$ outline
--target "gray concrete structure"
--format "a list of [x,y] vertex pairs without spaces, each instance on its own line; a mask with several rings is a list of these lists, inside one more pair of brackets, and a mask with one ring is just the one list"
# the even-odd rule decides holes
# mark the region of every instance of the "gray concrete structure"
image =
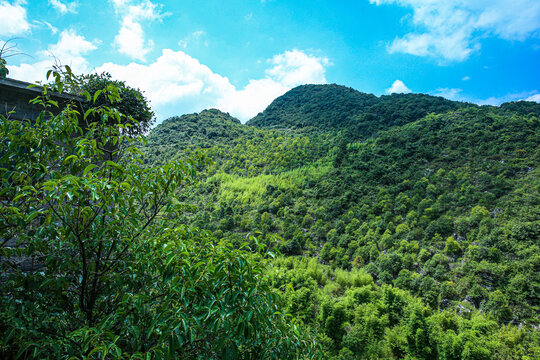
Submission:
[[[35,120],[39,114],[43,110],[42,106],[30,104],[30,100],[34,99],[41,94],[43,89],[42,86],[28,87],[33,84],[18,80],[8,78],[4,79],[0,79],[0,115],[20,120],[25,119]],[[59,103],[59,107],[55,109],[49,109],[53,112],[59,112],[70,101],[84,101],[82,97],[64,93],[63,94],[53,93],[51,99]]]
[[[6,79],[0,79],[0,114],[11,119],[22,120],[26,119],[34,121],[43,109],[43,106],[31,104],[30,101],[42,94],[43,87],[39,86],[28,88],[32,84],[25,82],[8,78]],[[36,258],[23,256],[12,256],[9,260],[14,268],[18,268],[25,272],[38,271],[43,270],[43,263]],[[80,104],[85,98],[65,93],[64,94],[52,93],[50,98],[58,103],[58,107],[52,107],[48,109],[54,114],[58,113],[65,107],[67,103],[75,101],[76,104]],[[8,240],[0,239],[0,247],[10,248],[25,246],[17,243],[16,237]],[[0,202],[2,206],[6,205],[5,200],[0,195]],[[5,257],[0,257],[0,263],[6,261]],[[0,283],[4,275],[0,273]]]

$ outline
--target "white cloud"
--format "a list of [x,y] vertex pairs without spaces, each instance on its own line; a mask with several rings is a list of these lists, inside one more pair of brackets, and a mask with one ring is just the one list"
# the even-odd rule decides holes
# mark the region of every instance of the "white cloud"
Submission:
[[144,32],[141,25],[130,17],[125,17],[122,22],[122,25],[118,33],[115,38],[115,44],[117,45],[119,52],[129,56],[134,59],[144,61],[147,53],[152,50],[154,44],[150,41],[145,41],[144,36]]
[[82,36],[77,34],[73,29],[62,31],[59,41],[55,44],[49,46],[47,52],[51,53],[55,56],[61,60],[65,60],[77,57],[86,54],[91,51],[97,49],[97,41],[92,42],[87,40]]
[[391,87],[388,89],[386,91],[387,94],[398,93],[409,93],[412,91],[400,80],[395,80]]
[[115,43],[120,53],[127,55],[133,59],[144,61],[146,56],[153,48],[153,42],[145,40],[145,35],[141,22],[146,21],[150,22],[161,19],[168,14],[161,12],[159,6],[148,0],[140,2],[139,4],[133,5],[130,0],[112,0],[115,10],[121,17],[121,26],[119,32],[115,38]]
[[438,88],[432,95],[436,96],[440,96],[450,100],[457,101],[465,101],[465,100],[461,95],[462,89],[458,88]]
[[[153,105],[158,106],[190,97],[195,102],[207,102],[223,93],[234,90],[228,79],[212,72],[210,68],[183,52],[164,49],[161,56],[154,62],[148,65],[133,63],[122,65],[107,63],[96,69],[97,72],[109,71],[114,78],[126,81],[130,86],[143,89]],[[197,100],[200,95],[201,99]]]
[[[189,44],[194,41],[197,41],[202,37],[206,35],[206,32],[203,30],[197,30],[188,35],[187,37],[179,41],[178,40],[178,45],[184,49],[186,49]],[[205,42],[205,46],[208,46],[208,42]]]
[[282,95],[292,88],[269,78],[252,80],[242,89],[228,92],[221,95],[216,104],[215,107],[221,110],[232,114],[243,121],[246,121],[265,109],[274,99]]
[[321,84],[327,82],[325,76],[326,68],[329,64],[329,60],[324,57],[318,57],[307,54],[296,49],[277,55],[267,61],[272,66],[265,71],[266,76],[262,79],[250,80],[248,84],[242,89],[226,93],[218,100],[217,107],[222,110],[233,114],[242,120],[247,120],[263,110],[277,97],[282,95],[293,87],[305,84]]
[[157,58],[155,62],[147,65],[132,63],[125,65],[106,63],[95,70],[99,72],[107,71],[115,78],[126,81],[128,85],[144,90],[146,95],[160,117],[165,117],[187,113],[213,107],[228,112],[244,121],[252,117],[269,105],[273,100],[295,86],[308,83],[326,83],[325,68],[328,64],[328,59],[308,55],[298,50],[289,51],[275,56],[268,61],[270,67],[266,71],[264,78],[250,80],[244,88],[238,89],[225,77],[215,73],[208,67],[184,52],[164,49],[161,56]]
[[471,79],[470,76],[465,76],[460,80],[465,81],[467,81]]
[[295,49],[291,51],[287,51],[283,54],[275,55],[269,62],[274,66],[266,71],[266,74],[275,81],[289,87],[293,87],[301,84],[312,83],[325,83],[325,68],[329,63],[328,58],[311,56],[301,51]]
[[37,26],[48,28],[51,31],[52,35],[56,35],[58,32],[58,28],[57,28],[48,22],[47,21],[43,21],[33,20],[33,23],[38,25]]
[[75,2],[67,2],[65,3],[59,0],[49,0],[49,3],[52,7],[63,15],[67,14],[68,13],[76,13],[77,3]]
[[44,81],[47,70],[50,69],[55,62],[55,58],[63,65],[70,65],[74,73],[85,73],[89,72],[89,65],[84,55],[96,49],[99,42],[86,40],[83,36],[78,35],[73,29],[61,31],[60,37],[57,43],[49,45],[48,50],[38,52],[40,60],[32,64],[24,63],[18,66],[9,66],[10,73],[10,77],[31,82],[40,81]]
[[404,7],[413,8],[412,24],[417,30],[395,39],[387,48],[390,53],[398,52],[421,56],[430,56],[447,61],[462,61],[480,49],[480,39],[487,37],[497,37],[508,40],[516,40],[521,41],[531,37],[538,37],[540,26],[540,1],[535,0],[389,0],[370,0],[370,3],[378,5],[385,4],[394,4]]
[[524,100],[528,101],[532,101],[535,102],[540,103],[540,94],[534,94],[536,95],[529,96],[529,97]]
[[26,8],[22,6],[26,3],[23,1],[16,1],[12,4],[6,1],[0,1],[0,37],[9,37],[26,33],[30,30],[30,24],[27,19],[27,15]]

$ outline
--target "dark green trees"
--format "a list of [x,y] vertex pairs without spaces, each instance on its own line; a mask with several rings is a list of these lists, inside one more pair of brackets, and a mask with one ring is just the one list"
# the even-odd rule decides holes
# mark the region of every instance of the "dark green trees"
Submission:
[[[46,111],[57,104],[46,97],[35,100],[44,106],[44,110],[34,123],[0,118],[0,204],[0,268],[0,358],[169,359],[290,359],[317,354],[309,331],[278,308],[279,298],[270,287],[264,272],[264,252],[253,253],[233,247],[228,241],[215,238],[211,233],[187,226],[178,220],[186,208],[178,198],[196,182],[197,167],[207,162],[203,156],[196,156],[159,167],[145,167],[137,145],[142,139],[131,132],[131,121],[114,106],[121,103],[120,91],[108,82],[105,88],[94,91],[95,97],[87,97],[92,106],[83,116],[70,105],[54,117]],[[113,160],[103,160],[104,148],[114,143]],[[52,72],[55,90],[64,87],[60,75]],[[89,124],[82,131],[79,116]],[[77,81],[67,70],[67,80]]]
[[[141,134],[146,134],[151,128],[155,120],[153,111],[152,111],[148,102],[140,90],[129,87],[123,81],[113,80],[108,72],[100,74],[93,74],[82,76],[78,90],[81,93],[87,92],[90,96],[91,101],[86,102],[82,104],[84,111],[94,108],[100,107],[114,109],[125,116],[121,119],[123,133],[132,137]],[[105,96],[94,96],[104,89],[114,93],[115,99]],[[89,123],[96,122],[99,120],[96,113],[84,119]],[[114,125],[117,120],[113,115],[106,118],[110,125]]]

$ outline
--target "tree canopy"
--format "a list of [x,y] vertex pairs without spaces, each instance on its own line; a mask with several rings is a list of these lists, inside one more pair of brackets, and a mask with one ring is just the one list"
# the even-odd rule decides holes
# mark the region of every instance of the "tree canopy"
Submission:
[[[125,115],[121,118],[124,125],[130,126],[122,126],[124,133],[131,136],[135,136],[139,134],[147,134],[156,119],[148,101],[139,89],[132,88],[123,81],[113,80],[109,73],[104,72],[100,74],[93,74],[85,75],[80,78],[80,83],[77,87],[77,92],[83,94],[87,91],[92,101],[83,102],[82,106],[85,111],[98,107],[107,107],[111,109],[115,109],[120,113]],[[107,96],[98,96],[94,99],[95,94],[108,88],[108,92],[115,92],[115,98],[113,99]],[[112,126],[117,119],[114,117],[106,117]],[[98,121],[95,117],[86,117],[90,123]]]
[[[86,96],[92,105],[82,116],[75,106],[69,105],[56,116],[48,111],[58,105],[46,96],[35,99],[45,108],[35,122],[13,120],[0,116],[0,172],[1,183],[0,264],[2,271],[0,282],[0,354],[2,358],[167,359],[280,359],[317,356],[317,348],[304,325],[281,309],[279,293],[272,289],[263,262],[268,255],[252,236],[244,246],[233,248],[231,243],[208,232],[185,224],[180,219],[188,207],[179,197],[197,182],[197,168],[208,164],[207,157],[198,154],[157,167],[144,166],[141,152],[137,147],[143,140],[142,134],[135,137],[128,130],[132,124],[116,105],[126,106],[120,92],[108,83],[105,87]],[[67,68],[66,79],[53,71],[54,84],[45,86],[44,93],[64,88],[64,81],[79,81]],[[109,144],[115,144],[113,161],[104,156]],[[88,126],[83,130],[80,126],[81,115]],[[99,121],[109,117],[116,121]]]
[[[331,85],[297,87],[244,126],[234,121],[222,121],[227,115],[215,111],[172,118],[155,127],[144,150],[154,164],[204,148],[214,163],[202,171],[198,191],[186,191],[182,201],[197,204],[197,210],[184,215],[184,221],[200,226],[240,247],[247,235],[256,234],[258,241],[281,252],[283,257],[269,263],[273,286],[282,293],[287,309],[315,328],[327,358],[344,359],[414,358],[419,359],[477,359],[534,358],[540,352],[538,333],[538,275],[536,269],[539,233],[538,192],[539,122],[534,105],[524,102],[498,107],[457,103],[421,94],[383,96],[348,113],[345,123],[338,119],[341,107],[360,99],[353,90]],[[208,138],[203,131],[219,127],[219,136]],[[342,95],[331,97],[335,90]]]

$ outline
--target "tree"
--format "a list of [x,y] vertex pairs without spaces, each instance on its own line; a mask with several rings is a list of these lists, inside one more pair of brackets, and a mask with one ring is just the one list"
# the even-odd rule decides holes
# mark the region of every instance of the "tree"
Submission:
[[0,57],[0,79],[5,79],[9,73],[9,71],[6,66],[6,61],[4,58]]
[[[107,107],[116,109],[121,113],[125,115],[122,119],[123,125],[123,130],[125,134],[133,137],[140,134],[145,134],[150,130],[155,118],[147,100],[140,90],[129,87],[125,82],[112,79],[109,73],[104,72],[100,74],[92,74],[83,76],[77,90],[83,95],[86,91],[94,101],[88,101],[82,104],[84,111],[99,107]],[[105,88],[115,92],[116,99],[114,101],[114,107],[110,98],[105,96],[99,96],[95,99],[93,97]],[[87,117],[89,123],[99,121],[95,117]],[[111,126],[117,119],[113,118],[108,118]]]
[[17,45],[12,42],[16,39],[12,38],[3,42],[0,40],[1,45],[0,50],[0,79],[5,79],[9,73],[9,70],[6,65],[7,63],[6,58],[18,55],[27,55],[17,50]]
[[[176,196],[196,181],[196,167],[208,162],[202,154],[154,168],[142,166],[141,151],[135,146],[144,138],[127,136],[126,116],[115,108],[99,104],[99,97],[106,97],[112,107],[120,101],[119,93],[108,85],[87,100],[95,105],[83,114],[88,125],[84,131],[79,127],[81,114],[70,104],[58,115],[54,116],[47,110],[58,104],[46,97],[47,92],[64,88],[62,76],[53,70],[54,85],[45,85],[44,96],[34,100],[45,108],[35,122],[12,120],[0,116],[0,171],[0,226],[2,278],[0,282],[0,358],[178,358],[237,359],[295,358],[314,349],[309,336],[297,321],[287,316],[277,306],[279,299],[270,288],[264,272],[263,252],[252,254],[244,249],[234,249],[227,241],[215,239],[210,233],[179,224],[177,220],[184,208]],[[116,144],[113,161],[102,161],[106,144]],[[67,81],[78,81],[67,67]],[[90,120],[104,118],[116,118],[115,123]]]
[[416,304],[412,307],[407,326],[407,342],[409,355],[419,359],[431,359],[435,358],[435,353],[431,343],[429,328],[426,319],[426,311],[420,304]]

